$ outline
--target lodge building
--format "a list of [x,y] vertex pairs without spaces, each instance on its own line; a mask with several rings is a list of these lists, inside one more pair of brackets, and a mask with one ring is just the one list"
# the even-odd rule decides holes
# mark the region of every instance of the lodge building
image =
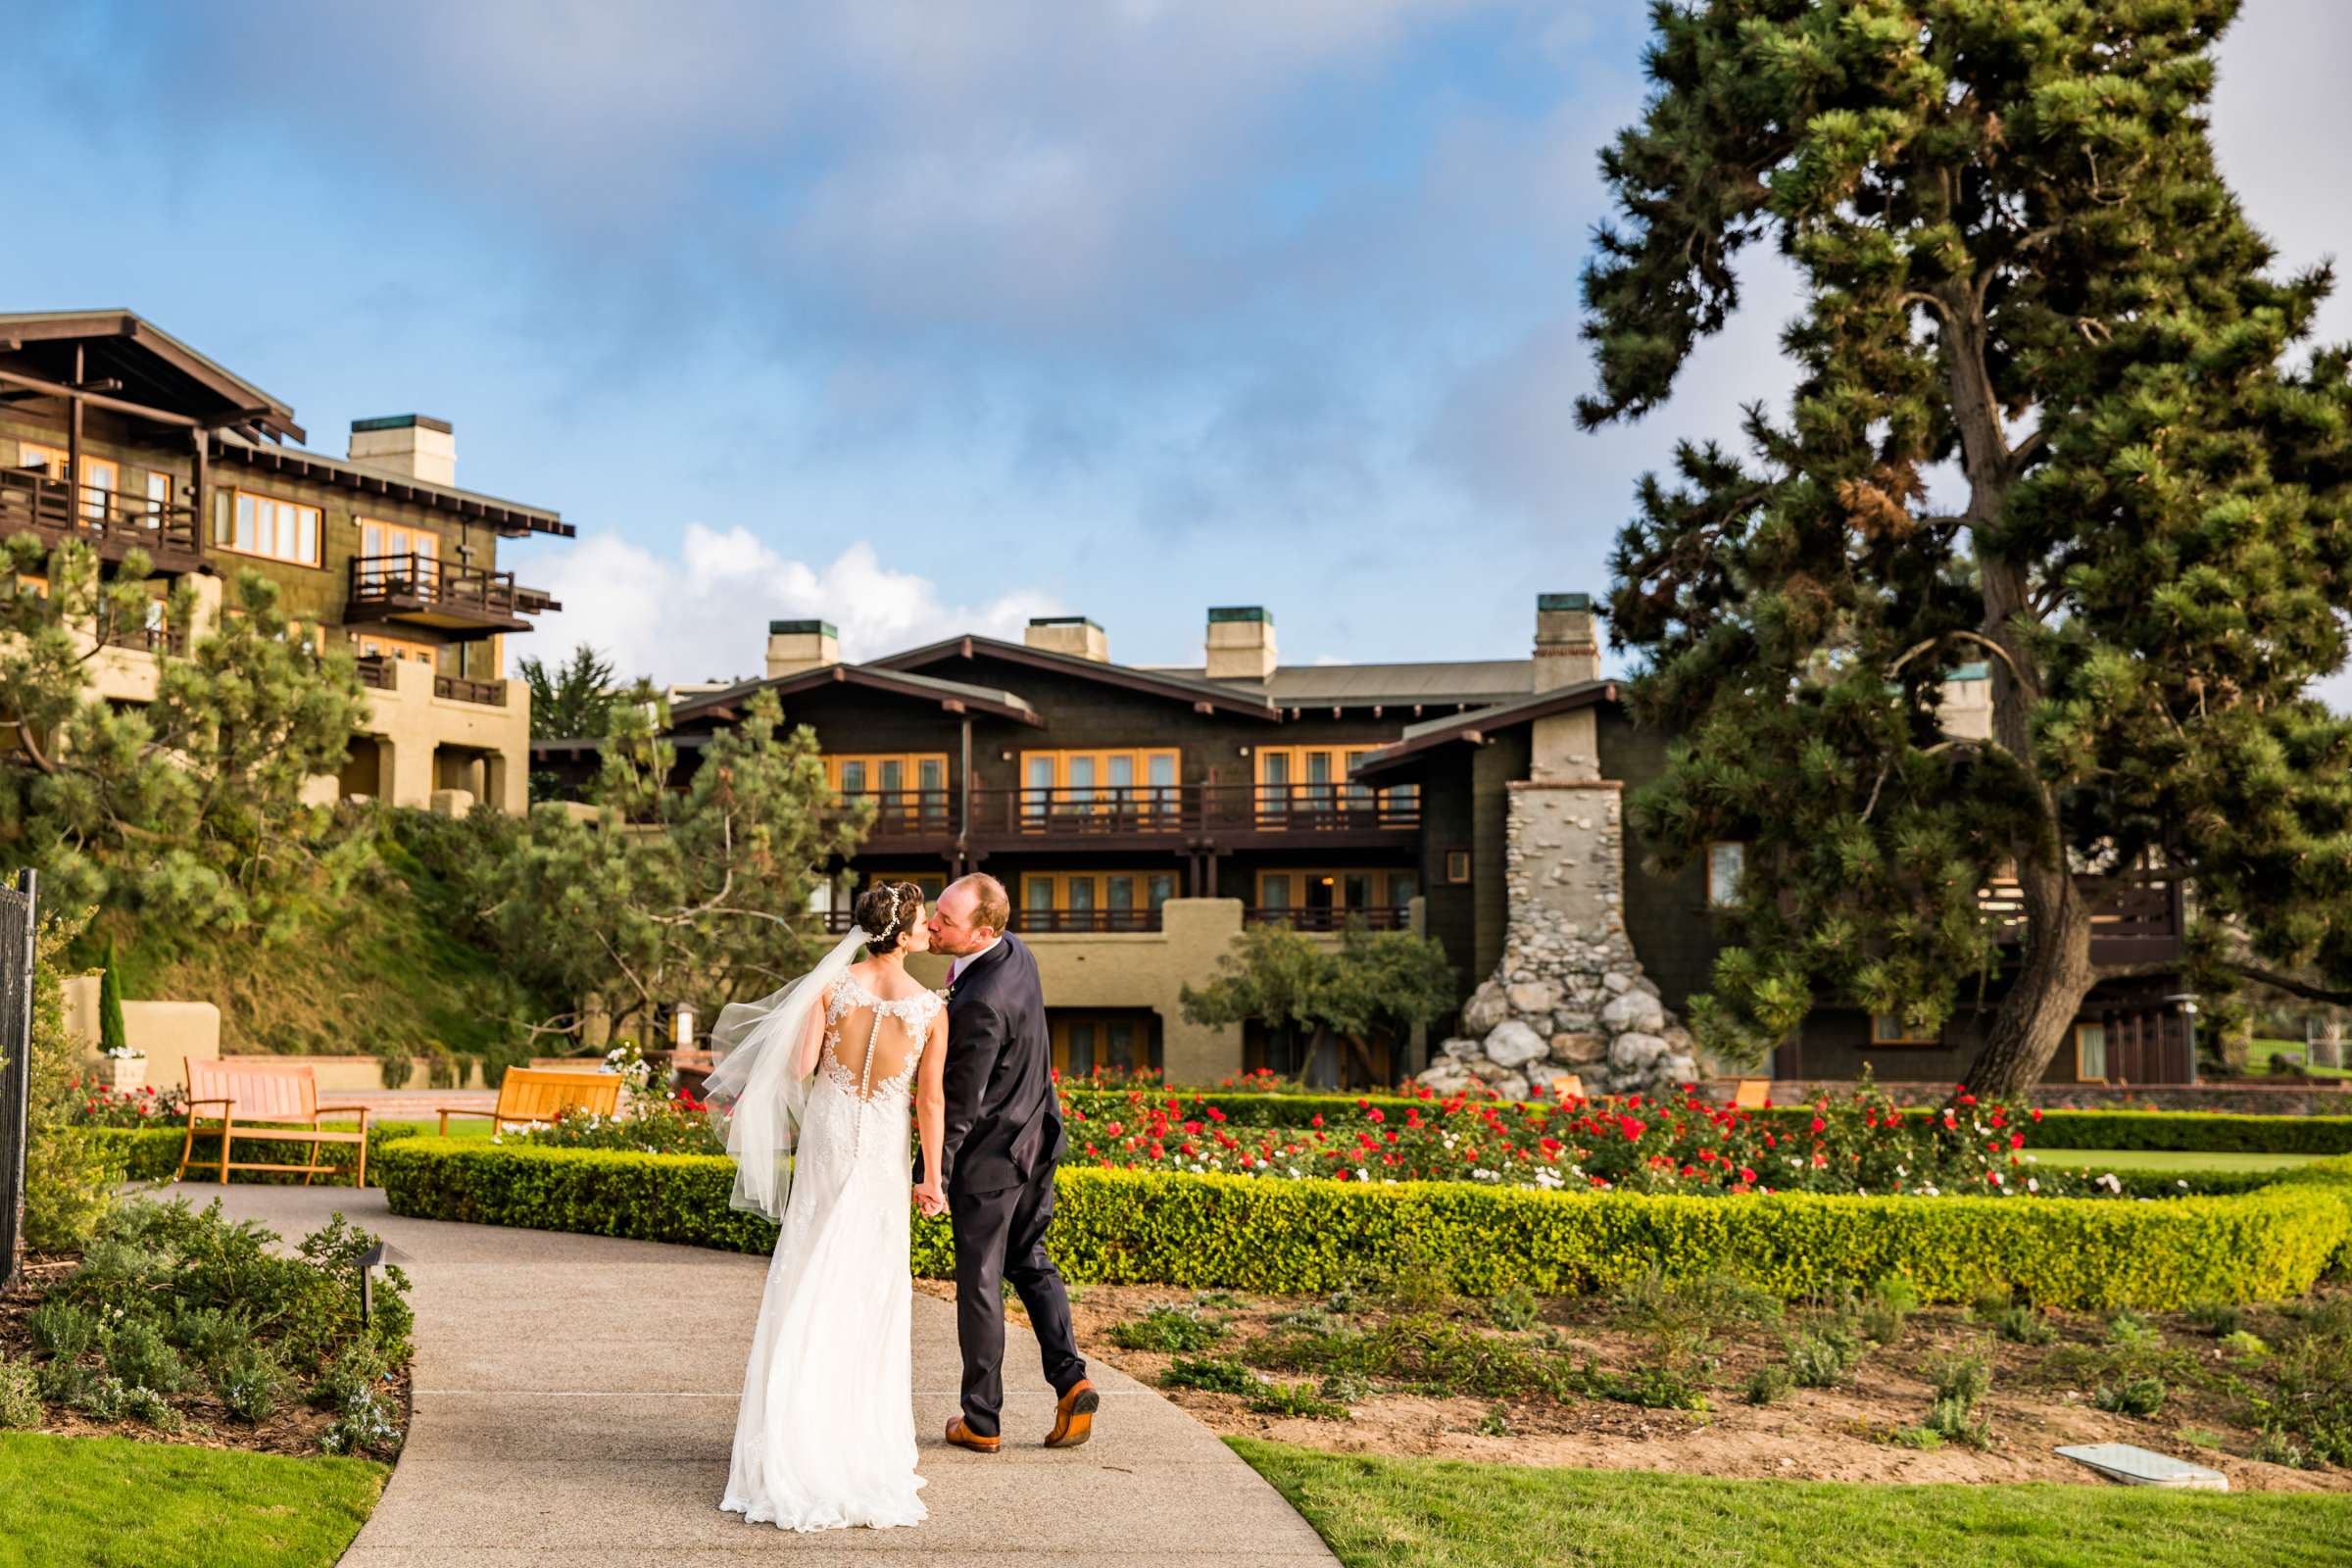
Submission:
[[[1180,988],[1204,983],[1244,925],[1274,922],[1324,935],[1349,924],[1421,931],[1444,945],[1465,998],[1495,969],[1509,935],[1514,791],[1537,787],[1565,746],[1611,791],[1655,778],[1665,764],[1666,737],[1635,728],[1600,665],[1590,598],[1542,595],[1531,657],[1480,662],[1282,665],[1271,613],[1260,606],[1208,610],[1201,664],[1161,668],[1114,662],[1103,628],[1084,616],[1039,617],[1017,642],[976,635],[955,636],[858,664],[842,661],[835,627],[816,619],[770,622],[763,677],[679,696],[669,718],[683,783],[703,747],[763,687],[778,694],[788,722],[812,728],[836,794],[872,803],[873,823],[852,863],[839,865],[819,915],[844,931],[855,892],[876,877],[914,880],[933,893],[970,869],[998,876],[1044,972],[1057,1065],[1069,1069],[1149,1064],[1189,1083],[1261,1066],[1350,1086],[1392,1084],[1424,1065],[1430,1040],[1377,1042],[1370,1055],[1300,1061],[1292,1043],[1257,1029],[1211,1031],[1182,1019]],[[1632,830],[1605,856],[1623,927],[1669,1007],[1704,988],[1721,939],[1709,912],[1738,882],[1742,846],[1717,845],[1703,863],[1662,875]],[[1826,1011],[1773,1064],[1782,1077],[1849,1077],[1870,1059],[1883,1079],[1952,1079],[1964,1065],[1982,1019],[1968,1014],[1935,1042],[1903,1038],[1899,1022]],[[2150,1082],[2186,1077],[2185,1034],[2147,982],[2095,995],[2052,1078]],[[2141,959],[2179,956],[2179,907],[2170,889],[2135,890],[2121,924],[2102,926],[2102,957],[2121,940]],[[595,740],[535,742],[532,768],[561,787],[576,787],[595,771]],[[1985,720],[1984,671],[1961,669],[1944,689],[1946,725],[1962,729]]]
[[150,702],[169,639],[161,605],[183,578],[197,590],[197,634],[237,612],[230,584],[239,568],[256,570],[280,588],[280,605],[315,646],[354,654],[370,711],[338,778],[314,780],[313,799],[361,796],[460,809],[480,799],[516,813],[527,806],[528,688],[505,677],[505,638],[531,629],[530,615],[561,607],[497,565],[499,540],[575,532],[556,512],[458,488],[455,436],[449,422],[415,414],[354,420],[344,458],[310,452],[292,408],[129,312],[112,310],[0,315],[0,537],[31,531],[50,545],[71,537],[89,543],[110,575],[133,548],[145,554],[155,605],[144,625],[86,628],[98,652],[88,667],[99,694],[116,703]]

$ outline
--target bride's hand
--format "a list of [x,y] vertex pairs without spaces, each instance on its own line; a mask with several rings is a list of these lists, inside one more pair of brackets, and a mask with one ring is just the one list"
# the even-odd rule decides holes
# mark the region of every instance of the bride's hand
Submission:
[[935,1178],[913,1185],[911,1198],[919,1209],[925,1216],[935,1216],[945,1211],[947,1207],[946,1198]]

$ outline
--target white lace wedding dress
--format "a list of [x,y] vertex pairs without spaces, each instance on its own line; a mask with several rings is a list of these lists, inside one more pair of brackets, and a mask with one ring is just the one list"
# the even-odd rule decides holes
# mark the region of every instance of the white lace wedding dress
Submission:
[[885,1002],[846,971],[827,999],[823,1041],[799,1138],[797,1162],[752,1345],[722,1509],[797,1531],[911,1525],[925,1518],[911,1406],[909,1222],[909,1093],[927,1034],[943,1004],[932,992]]

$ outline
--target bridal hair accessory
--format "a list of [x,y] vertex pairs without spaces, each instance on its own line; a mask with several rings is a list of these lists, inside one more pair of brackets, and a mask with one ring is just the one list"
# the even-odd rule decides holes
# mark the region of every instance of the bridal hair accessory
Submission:
[[757,1002],[727,1004],[711,1026],[708,1040],[719,1059],[703,1088],[707,1115],[737,1165],[730,1205],[780,1222],[789,1199],[797,1139],[813,1074],[794,1076],[791,1058],[813,1010],[849,965],[859,948],[878,939],[861,927],[855,927],[810,971]]

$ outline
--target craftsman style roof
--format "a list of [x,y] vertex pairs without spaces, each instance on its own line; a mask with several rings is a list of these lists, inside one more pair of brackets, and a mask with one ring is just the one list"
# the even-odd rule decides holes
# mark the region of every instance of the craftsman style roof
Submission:
[[74,390],[74,349],[80,349],[82,386],[112,382],[106,391],[84,394],[93,405],[184,418],[195,427],[239,429],[253,438],[305,439],[290,407],[130,312],[119,309],[0,314],[0,357],[7,358],[7,385],[63,396]]
[[1276,706],[1265,697],[1226,683],[1208,681],[1192,674],[1179,674],[1108,662],[969,634],[893,655],[864,667],[902,671],[926,669],[954,662],[985,658],[1063,674],[1189,704],[1198,711],[1224,710],[1272,721],[1280,716]]
[[843,683],[893,695],[937,702],[943,710],[954,713],[983,713],[1042,727],[1044,721],[1024,699],[1012,693],[874,665],[836,663],[783,676],[748,681],[696,699],[672,710],[672,725],[698,720],[732,722],[739,719],[751,697],[764,688],[785,697]]
[[[1513,701],[1532,693],[1533,661],[1521,659],[1497,661],[1343,663],[1278,667],[1267,681],[1220,680],[1214,683],[1221,688],[1264,696],[1274,707],[1285,709],[1372,706],[1408,708],[1419,705],[1466,704],[1483,707]],[[1197,680],[1205,678],[1201,666],[1152,668],[1151,672]]]
[[1407,726],[1397,742],[1360,758],[1348,773],[1351,779],[1372,781],[1383,775],[1403,771],[1425,760],[1428,754],[1451,744],[1480,745],[1493,733],[1576,709],[1615,703],[1618,699],[1617,682],[1605,679],[1585,682],[1509,703]]

